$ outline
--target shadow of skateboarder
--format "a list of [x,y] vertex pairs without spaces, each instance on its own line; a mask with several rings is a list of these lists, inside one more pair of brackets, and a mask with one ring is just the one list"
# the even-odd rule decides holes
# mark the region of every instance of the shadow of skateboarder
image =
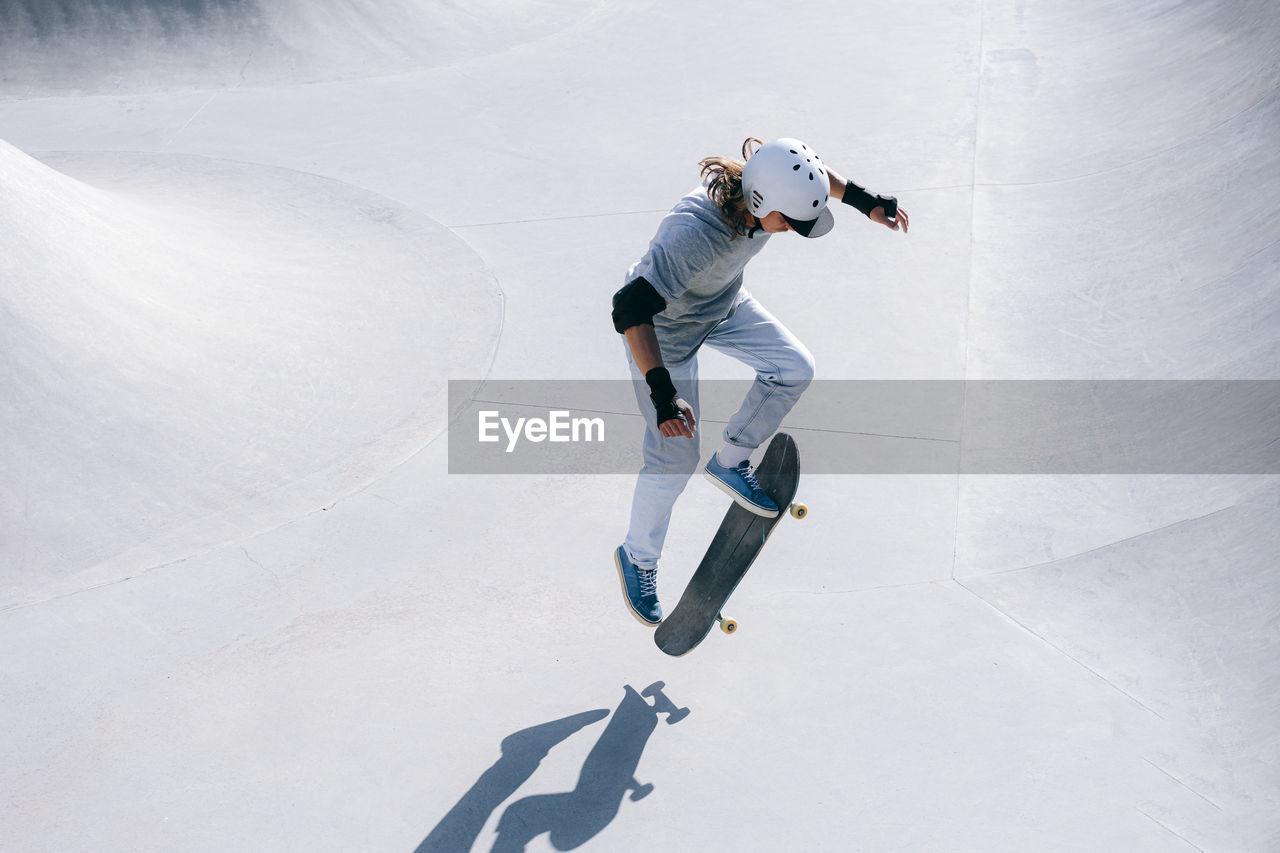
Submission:
[[470,850],[493,811],[531,777],[551,748],[565,740],[586,726],[608,716],[606,708],[581,713],[521,730],[503,739],[501,747],[502,757],[486,771],[416,849],[416,853],[454,853]]
[[[664,682],[655,682],[639,694],[627,684],[622,702],[584,764],[576,789],[570,793],[529,797],[512,804],[499,821],[495,851],[523,850],[527,842],[549,831],[552,844],[561,850],[571,850],[598,834],[614,817],[628,792],[637,801],[652,791],[653,785],[642,785],[634,778],[639,758],[662,713],[672,725],[687,716],[690,709],[677,707],[663,692]],[[484,773],[416,849],[415,853],[455,853],[471,850],[492,813],[532,776],[551,748],[610,713],[601,708],[520,730],[502,740],[502,757]],[[652,705],[641,696],[652,698]]]
[[615,818],[627,793],[633,802],[640,800],[653,790],[652,784],[639,784],[635,775],[641,755],[662,714],[667,714],[667,724],[673,724],[686,717],[690,710],[678,708],[662,691],[664,683],[658,682],[644,689],[643,694],[655,700],[652,705],[629,685],[624,687],[624,697],[602,735],[585,760],[577,785],[572,792],[527,797],[510,805],[499,820],[493,853],[523,851],[528,843],[544,833],[549,833],[552,846],[562,851],[575,849],[594,837]]

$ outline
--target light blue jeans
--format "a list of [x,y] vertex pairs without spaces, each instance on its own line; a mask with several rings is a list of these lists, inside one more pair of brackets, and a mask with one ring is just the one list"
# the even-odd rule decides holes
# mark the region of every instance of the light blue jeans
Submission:
[[[741,407],[730,419],[723,433],[725,442],[754,450],[771,437],[814,377],[813,356],[800,341],[752,297],[745,298],[731,316],[713,328],[704,343],[752,367],[757,375]],[[674,503],[701,462],[700,428],[693,438],[663,436],[657,428],[655,408],[649,396],[649,388],[624,341],[636,396],[647,427],[642,449],[643,464],[634,491],[629,528],[624,544],[633,563],[642,568],[655,568],[665,540]],[[697,350],[681,363],[665,365],[680,396],[689,404],[700,424],[702,413],[699,404]]]

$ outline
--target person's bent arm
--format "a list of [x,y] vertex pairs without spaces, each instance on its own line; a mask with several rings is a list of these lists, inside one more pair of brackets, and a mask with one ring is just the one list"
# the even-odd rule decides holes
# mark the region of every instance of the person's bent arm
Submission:
[[664,366],[656,334],[655,328],[652,324],[646,323],[627,328],[623,334],[628,344],[634,361],[642,374],[646,374],[654,368]]
[[613,302],[613,320],[615,329],[625,337],[633,358],[650,389],[650,396],[656,408],[659,431],[666,437],[684,436],[692,437],[696,428],[696,420],[692,409],[678,394],[664,365],[652,317],[665,308],[666,303],[645,278],[638,278],[615,294]]
[[831,196],[863,212],[868,218],[893,230],[907,233],[909,229],[909,218],[905,209],[899,207],[895,197],[872,194],[859,185],[847,180],[828,166],[827,170]]

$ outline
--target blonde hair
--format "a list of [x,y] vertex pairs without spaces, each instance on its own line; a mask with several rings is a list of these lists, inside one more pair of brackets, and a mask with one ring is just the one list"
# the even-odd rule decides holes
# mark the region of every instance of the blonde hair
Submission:
[[759,138],[747,137],[742,146],[742,159],[720,156],[708,157],[700,161],[700,175],[707,188],[708,195],[736,236],[748,233],[746,221],[748,210],[742,187],[742,173],[745,163],[763,143]]

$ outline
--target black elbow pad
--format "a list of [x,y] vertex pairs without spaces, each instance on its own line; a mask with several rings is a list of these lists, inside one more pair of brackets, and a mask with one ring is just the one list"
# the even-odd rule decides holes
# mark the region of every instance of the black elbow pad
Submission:
[[638,277],[619,290],[614,296],[612,302],[613,307],[612,316],[615,330],[619,333],[624,333],[627,329],[638,325],[652,324],[652,317],[666,308],[666,302],[651,284],[644,277]]

